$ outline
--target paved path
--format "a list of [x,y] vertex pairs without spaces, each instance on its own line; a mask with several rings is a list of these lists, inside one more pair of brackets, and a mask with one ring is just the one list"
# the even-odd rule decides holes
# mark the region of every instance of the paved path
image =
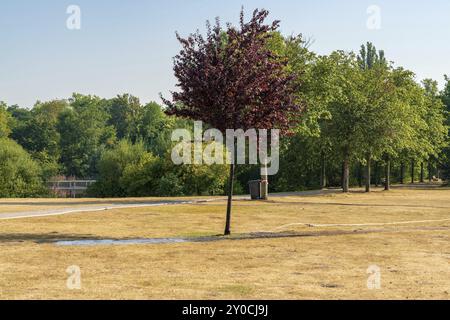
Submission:
[[38,210],[18,212],[6,213],[0,213],[0,220],[13,219],[25,218],[40,217],[61,215],[75,213],[91,212],[104,211],[118,209],[131,208],[148,207],[170,205],[190,204],[194,203],[212,201],[217,200],[215,199],[207,200],[177,201],[158,201],[140,202],[124,204],[116,204],[110,203],[106,205],[101,204],[94,206],[81,206],[60,208],[56,209]]
[[[14,219],[40,217],[61,215],[74,213],[93,212],[129,208],[149,207],[186,204],[191,204],[216,201],[222,201],[227,198],[223,197],[220,198],[199,199],[185,200],[164,200],[144,202],[117,203],[118,204],[108,203],[95,205],[85,206],[80,205],[55,209],[37,210],[19,212],[5,213],[0,213],[0,220]],[[330,188],[332,189],[316,190],[297,192],[272,193],[271,196],[277,197],[300,196],[312,196],[337,193],[341,193],[343,191],[338,188]],[[393,188],[413,188],[431,189],[441,187],[441,184],[428,185],[430,184],[419,184],[413,185],[407,184],[405,185],[392,185]],[[236,196],[232,199],[237,200],[249,199],[248,195],[244,196]],[[15,201],[11,204],[17,204]]]
[[[131,208],[148,207],[187,204],[191,204],[225,200],[223,196],[222,198],[199,199],[191,200],[168,200],[141,202],[122,204],[117,204],[111,203],[87,206],[80,206],[80,205],[55,209],[37,210],[18,212],[4,213],[0,213],[0,220],[4,220],[26,218],[52,216],[76,213],[104,211],[118,209]],[[279,197],[294,196],[309,196],[327,194],[341,192],[341,189],[327,189],[325,190],[314,190],[299,192],[276,193],[270,195]],[[249,199],[249,196],[234,196],[235,200]]]

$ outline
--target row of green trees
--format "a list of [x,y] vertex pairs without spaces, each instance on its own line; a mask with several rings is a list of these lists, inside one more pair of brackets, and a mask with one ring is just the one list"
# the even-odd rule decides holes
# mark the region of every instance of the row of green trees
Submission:
[[[205,70],[199,70],[200,64],[187,73],[181,60],[178,69],[181,79],[188,84],[193,81],[199,92],[208,91],[208,99],[188,92],[177,95],[179,101],[198,99],[196,106],[206,101],[204,114],[185,104],[169,104],[168,110],[153,102],[143,106],[135,96],[125,94],[109,99],[75,93],[70,99],[38,102],[30,109],[0,103],[0,197],[17,197],[46,195],[46,181],[59,175],[98,179],[89,191],[91,196],[168,196],[202,194],[223,194],[227,185],[226,166],[220,165],[175,166],[170,159],[172,130],[176,128],[192,129],[192,120],[200,113],[206,120],[215,119],[216,128],[229,119],[218,115],[224,104],[234,109],[240,125],[250,127],[248,108],[238,101],[250,101],[260,110],[266,110],[263,105],[283,102],[286,109],[281,119],[291,134],[281,138],[280,172],[271,179],[270,188],[274,191],[290,191],[329,186],[341,186],[345,192],[352,185],[365,185],[368,192],[372,184],[384,184],[388,190],[391,177],[396,182],[432,177],[440,171],[443,178],[450,175],[448,136],[450,101],[450,82],[447,77],[444,90],[439,91],[436,80],[427,79],[418,84],[413,72],[396,66],[370,43],[363,46],[358,54],[339,51],[326,55],[318,55],[311,51],[302,37],[284,37],[273,28],[262,28],[259,14],[248,24],[242,23],[242,34],[231,27],[225,37],[221,29],[214,29],[203,41],[206,56],[213,61],[223,59],[224,65],[204,63]],[[232,60],[241,84],[234,87],[256,86],[247,90],[252,95],[239,100],[225,87],[217,103],[211,99],[219,94],[217,81],[235,81],[211,70],[228,68]],[[259,168],[255,166],[238,166],[236,170],[237,182],[233,187],[235,192],[245,192],[247,181],[259,177]],[[197,59],[198,51],[189,48],[189,40],[185,48],[186,66],[192,67],[191,59]],[[248,43],[255,41],[244,53],[238,42]],[[263,126],[277,124],[261,117],[259,124]],[[203,73],[208,79],[195,79]],[[279,113],[275,107],[268,115]],[[280,92],[268,92],[279,86]],[[261,62],[252,70],[251,63]],[[234,53],[225,59],[222,54]],[[231,43],[227,37],[235,37]],[[277,78],[271,77],[275,70]],[[262,88],[267,91],[261,96]]]
[[226,180],[220,170],[227,170],[222,166],[175,166],[170,159],[172,130],[176,128],[192,128],[192,122],[165,115],[160,105],[153,103],[141,105],[138,98],[125,94],[109,100],[93,96],[74,94],[70,99],[36,103],[32,109],[0,105],[0,197],[24,197],[49,195],[45,184],[53,178],[60,176],[97,179],[98,181],[89,191],[89,195],[104,197],[139,196],[166,196],[204,194],[223,194]]
[[[284,170],[275,178],[281,189],[294,185],[298,188],[305,186],[341,185],[346,192],[352,182],[350,172],[355,172],[356,183],[360,184],[365,181],[367,191],[370,191],[371,179],[375,178],[378,185],[381,168],[388,190],[391,174],[391,165],[401,169],[395,180],[403,183],[405,179],[405,169],[408,164],[414,176],[416,165],[421,167],[421,178],[427,170],[432,174],[449,162],[445,152],[448,141],[448,97],[450,85],[447,78],[445,90],[439,93],[437,82],[427,78],[420,84],[416,82],[414,73],[387,62],[383,51],[377,51],[371,43],[362,46],[358,55],[337,51],[325,56],[318,56],[308,50],[302,37],[284,38],[277,34],[271,44],[279,54],[283,55],[289,60],[288,71],[302,74],[299,96],[307,102],[308,107],[294,137],[286,138],[281,159],[283,168],[296,166],[301,175],[292,175],[292,171]],[[371,172],[372,167],[376,168],[375,172]]]
[[[365,183],[367,193],[371,188],[371,170],[373,160],[383,161],[385,166],[385,188],[389,190],[392,161],[411,159],[412,169],[416,160],[424,161],[437,156],[447,144],[448,128],[445,124],[446,114],[444,106],[438,94],[436,82],[426,79],[421,86],[415,82],[413,73],[397,67],[388,62],[383,51],[379,51],[370,43],[361,47],[359,54],[336,51],[327,56],[319,56],[309,51],[301,36],[285,38],[278,32],[279,22],[266,23],[269,11],[256,9],[247,23],[242,11],[238,27],[228,24],[223,28],[218,17],[213,27],[208,21],[206,36],[198,32],[183,38],[176,34],[182,48],[174,60],[174,72],[179,90],[172,93],[171,99],[164,99],[168,114],[202,121],[224,133],[228,129],[279,129],[284,135],[297,134],[294,139],[284,140],[285,146],[283,159],[292,160],[285,167],[286,174],[295,177],[292,164],[306,153],[305,160],[314,156],[320,158],[320,183],[322,187],[326,185],[330,164],[341,166],[340,183],[344,192],[349,192],[351,167],[354,162],[365,167]],[[234,158],[230,166],[227,212],[224,235],[229,235],[231,231],[231,213],[235,167]],[[262,196],[267,199],[267,179],[266,168],[261,166]],[[293,150],[300,151],[300,155],[286,156]],[[300,148],[292,148],[300,139]],[[312,168],[302,166],[305,171],[310,172]],[[312,147],[305,151],[305,146]]]

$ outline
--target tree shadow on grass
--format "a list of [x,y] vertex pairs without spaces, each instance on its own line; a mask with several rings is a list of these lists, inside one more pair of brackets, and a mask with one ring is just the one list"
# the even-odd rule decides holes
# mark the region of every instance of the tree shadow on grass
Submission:
[[406,227],[399,229],[386,228],[370,229],[340,229],[297,232],[292,231],[280,232],[260,232],[233,234],[230,236],[217,235],[213,236],[189,237],[153,238],[122,238],[100,237],[87,234],[83,235],[79,234],[44,233],[40,234],[18,233],[0,234],[0,243],[10,243],[33,242],[39,244],[56,244],[68,246],[101,245],[118,245],[147,244],[163,244],[186,243],[202,243],[224,241],[242,241],[246,240],[295,238],[310,237],[318,237],[371,234],[378,233],[406,232],[418,230],[425,231],[445,231],[449,230],[450,226],[440,226],[436,227],[430,226],[418,226],[414,227]]
[[89,234],[61,234],[56,232],[54,233],[0,233],[0,243],[7,243],[28,242],[32,242],[40,244],[53,243],[59,241],[68,241],[89,240],[87,239],[98,240],[105,239],[105,237],[100,237]]
[[128,237],[124,238],[102,237],[86,234],[71,234],[49,233],[8,233],[0,234],[0,243],[13,243],[32,242],[37,244],[68,243],[74,242],[75,243],[101,243],[106,242],[135,244],[144,243],[153,243],[157,244],[185,242],[196,243],[223,241],[234,241],[241,240],[264,239],[288,238],[301,237],[325,236],[329,235],[350,234],[357,232],[353,231],[330,232],[327,231],[323,232],[262,232],[235,234],[228,236],[218,235],[210,236],[188,237],[154,238],[136,238]]
[[269,201],[265,201],[268,205],[272,204],[277,206],[282,205],[302,205],[325,206],[339,206],[362,207],[395,207],[416,208],[420,208],[443,209],[450,209],[450,206],[440,206],[420,205],[398,204],[377,204],[355,203],[331,202],[322,203],[318,202],[299,202],[291,201],[293,202],[285,201],[287,202],[281,201],[267,200]]

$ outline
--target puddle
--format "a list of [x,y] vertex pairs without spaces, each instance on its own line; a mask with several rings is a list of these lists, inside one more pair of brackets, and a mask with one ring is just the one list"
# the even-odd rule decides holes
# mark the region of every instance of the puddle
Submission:
[[[190,237],[180,238],[149,238],[127,239],[88,239],[51,241],[51,243],[60,246],[72,246],[125,245],[154,244],[194,243],[222,241],[251,240],[260,239],[275,239],[303,237],[319,237],[362,234],[379,233],[389,232],[390,233],[394,232],[392,229],[370,229],[366,230],[360,229],[354,229],[350,230],[335,230],[323,231],[301,232],[260,232],[244,234],[239,234],[229,237],[217,236]],[[395,231],[398,232],[411,232],[411,230],[448,230],[448,227],[437,227],[433,228],[406,228]]]
[[52,242],[56,245],[61,246],[82,246],[115,245],[128,245],[151,244],[162,244],[185,243],[213,242],[217,241],[234,240],[244,240],[270,238],[278,238],[302,236],[306,236],[308,235],[293,233],[278,233],[258,232],[260,233],[255,233],[236,235],[231,237],[215,236],[192,237],[180,238],[149,238],[127,239],[91,239],[69,240],[61,240]]

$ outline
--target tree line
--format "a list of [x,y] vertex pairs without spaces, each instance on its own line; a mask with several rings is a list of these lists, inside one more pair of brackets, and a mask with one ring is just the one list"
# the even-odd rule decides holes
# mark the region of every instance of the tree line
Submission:
[[233,167],[231,176],[227,177],[228,167],[224,165],[202,165],[176,166],[170,161],[172,129],[181,128],[192,130],[194,120],[202,120],[216,128],[281,128],[285,134],[281,139],[279,173],[270,179],[270,191],[291,191],[325,187],[340,186],[347,192],[351,186],[364,185],[368,192],[373,185],[384,185],[387,190],[392,181],[398,183],[430,179],[439,172],[446,179],[450,174],[448,136],[450,101],[450,79],[446,77],[444,89],[439,91],[437,81],[426,79],[419,83],[412,71],[397,66],[371,43],[364,44],[358,53],[337,50],[327,55],[320,55],[310,50],[308,43],[301,35],[287,37],[278,32],[278,23],[266,24],[267,11],[255,11],[251,20],[245,23],[242,13],[240,28],[208,25],[207,37],[195,34],[186,39],[179,38],[183,47],[176,59],[174,69],[181,89],[169,100],[163,99],[164,106],[157,103],[141,104],[138,98],[126,93],[108,100],[92,95],[73,94],[69,99],[38,102],[31,108],[0,104],[0,197],[50,196],[45,183],[60,175],[96,179],[97,183],[88,190],[89,195],[102,197],[225,194],[228,187],[235,193],[247,193],[247,181],[259,177],[261,168],[252,165]]

